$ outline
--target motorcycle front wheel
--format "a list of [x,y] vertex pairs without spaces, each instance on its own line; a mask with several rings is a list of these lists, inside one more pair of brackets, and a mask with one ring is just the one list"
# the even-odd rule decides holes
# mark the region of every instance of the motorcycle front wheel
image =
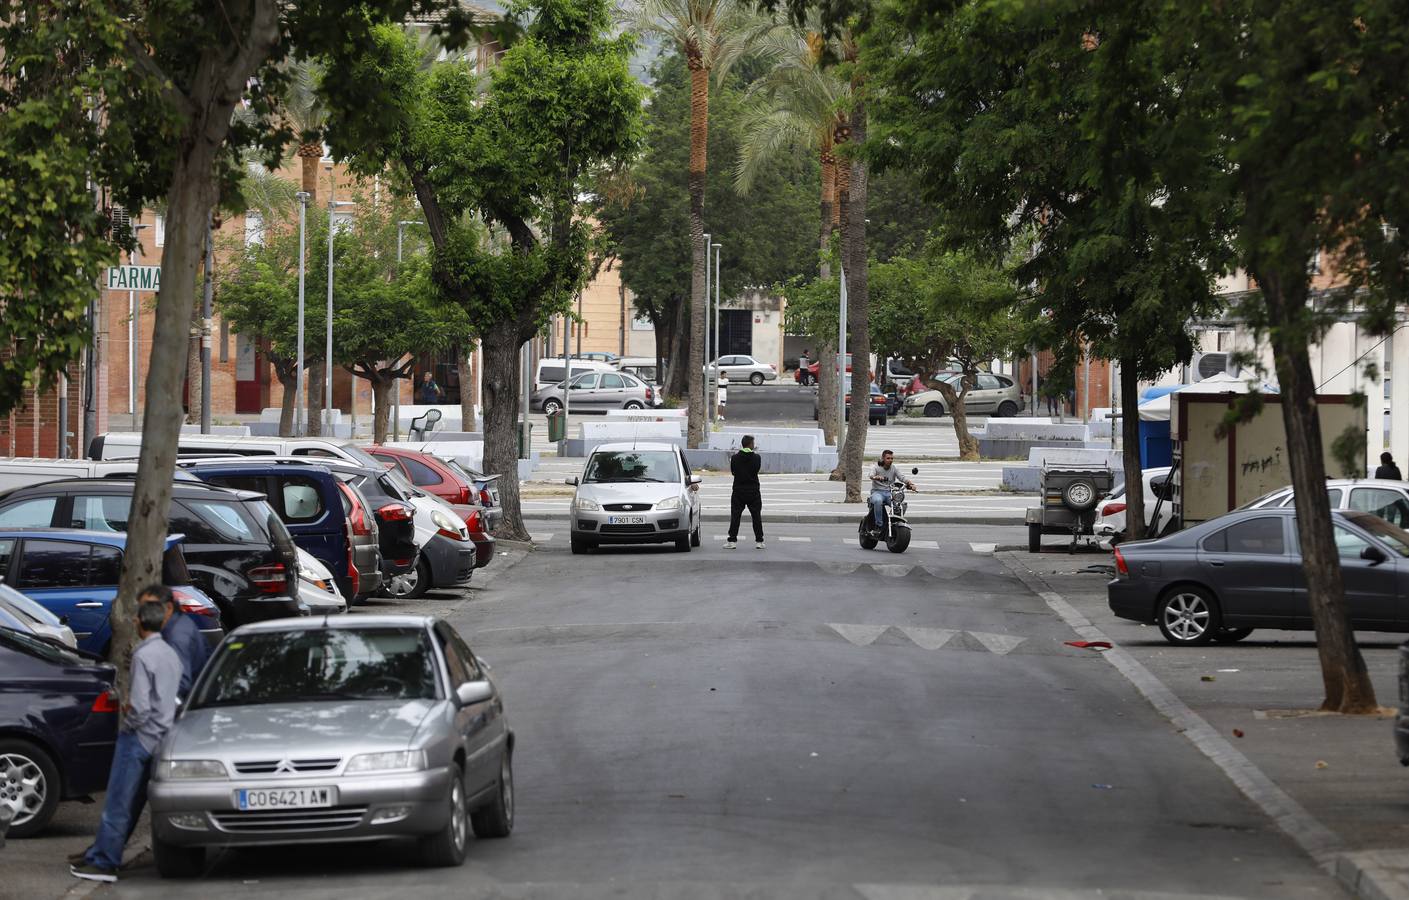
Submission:
[[891,536],[887,538],[886,543],[888,550],[893,553],[903,553],[908,547],[911,537],[910,529],[905,527],[897,527]]
[[870,550],[875,548],[878,544],[878,539],[870,527],[870,519],[869,516],[862,519],[858,532],[859,543],[862,549]]

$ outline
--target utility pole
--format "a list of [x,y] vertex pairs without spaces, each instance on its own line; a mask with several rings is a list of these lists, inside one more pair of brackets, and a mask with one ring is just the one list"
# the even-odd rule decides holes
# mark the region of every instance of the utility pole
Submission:
[[844,266],[839,266],[839,325],[837,365],[837,393],[838,411],[837,450],[839,463],[842,458],[846,432],[846,383],[848,375],[846,371],[847,339],[847,319],[848,297]]
[[[713,349],[713,356],[716,362],[717,379],[720,371],[718,364],[720,357],[719,344],[720,322],[720,261],[722,249],[722,245],[718,243],[711,244],[715,251],[715,260],[713,284],[714,292]],[[713,393],[714,399],[713,415],[709,419],[712,430],[719,413],[718,389]],[[710,396],[707,392],[706,401]]]
[[213,214],[208,214],[206,241],[205,276],[203,295],[200,348],[201,379],[200,400],[201,404],[200,427],[201,434],[209,434],[211,430],[211,325],[213,312]]
[[334,245],[335,225],[333,217],[334,211],[339,207],[352,205],[351,201],[338,201],[330,199],[328,205],[329,218],[327,284],[325,357],[324,364],[325,381],[323,403],[324,436],[331,436],[333,431],[332,416],[333,324]]
[[[706,303],[705,319],[704,347],[702,355],[705,361],[704,384],[705,395],[704,400],[704,410],[706,419],[711,421],[711,396],[715,389],[710,387],[709,368],[712,359],[710,353],[710,342],[712,317],[710,313],[711,295],[710,290],[711,274],[712,270],[709,264],[709,251],[712,235],[707,233],[703,235],[706,252],[706,265],[704,295]],[[718,369],[716,365],[715,374],[716,384],[718,379]]]
[[307,208],[312,194],[300,190],[295,196],[299,204],[299,238],[297,344],[295,401],[294,408],[294,432],[296,436],[306,435],[304,388],[305,356],[304,351],[306,252],[305,244]]

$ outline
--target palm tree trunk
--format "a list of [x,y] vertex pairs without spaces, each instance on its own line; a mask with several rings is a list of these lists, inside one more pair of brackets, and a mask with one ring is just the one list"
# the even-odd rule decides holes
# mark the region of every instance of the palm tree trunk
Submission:
[[317,189],[318,167],[322,154],[322,147],[318,144],[305,144],[300,147],[297,153],[300,158],[301,166],[301,190],[310,195],[309,204],[310,208],[316,208],[317,202]]
[[[845,502],[860,502],[862,498],[862,464],[868,427],[867,410],[870,378],[869,306],[866,231],[866,214],[868,175],[866,162],[859,157],[838,166],[839,174],[845,173],[845,180],[839,179],[839,197],[842,210],[842,250],[848,293],[847,326],[850,334],[849,347],[852,357],[852,394],[858,415],[848,417],[846,437],[842,467],[846,481]],[[865,142],[867,118],[865,102],[858,92],[851,111],[849,140],[861,145]]]
[[[837,375],[834,364],[837,348],[834,336],[814,335],[813,340],[818,349],[819,372],[817,385],[819,418],[825,444],[835,446],[837,438]],[[836,162],[833,152],[830,134],[825,134],[822,141],[821,159],[821,186],[819,248],[821,259],[819,274],[822,279],[831,278],[831,264],[827,255],[830,249],[836,210],[835,194]]]
[[690,155],[688,172],[689,216],[692,258],[690,304],[690,331],[688,369],[688,445],[693,448],[704,446],[705,441],[704,381],[706,309],[705,284],[708,250],[704,243],[704,206],[706,178],[709,94],[708,89],[709,70],[703,67],[697,58],[690,58],[689,63],[691,82]]

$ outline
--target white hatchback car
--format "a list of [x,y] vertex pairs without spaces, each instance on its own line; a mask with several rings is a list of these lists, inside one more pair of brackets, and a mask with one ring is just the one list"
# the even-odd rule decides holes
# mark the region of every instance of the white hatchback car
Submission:
[[[1143,470],[1142,475],[1145,522],[1148,536],[1158,536],[1173,517],[1172,502],[1172,486],[1168,484],[1171,467],[1158,467]],[[1114,543],[1118,542],[1125,531],[1127,522],[1126,514],[1127,510],[1126,485],[1106,497],[1097,507],[1097,517],[1093,525],[1093,531],[1098,536],[1112,537]],[[1162,495],[1157,522],[1154,518],[1156,506]]]
[[[1375,479],[1327,479],[1326,486],[1332,509],[1365,511],[1384,519],[1401,528],[1409,528],[1409,482]],[[1268,508],[1290,506],[1294,500],[1294,491],[1288,486],[1267,493],[1241,508]]]
[[676,549],[685,552],[700,545],[701,510],[698,492],[700,477],[691,474],[683,452],[673,444],[624,442],[598,445],[589,457],[582,477],[565,479],[576,488],[571,508],[571,552],[579,554],[603,544],[675,543]]

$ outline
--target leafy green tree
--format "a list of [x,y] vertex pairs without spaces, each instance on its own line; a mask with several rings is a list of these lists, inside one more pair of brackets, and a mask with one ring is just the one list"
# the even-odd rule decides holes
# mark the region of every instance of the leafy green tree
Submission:
[[413,188],[429,231],[433,279],[442,300],[463,307],[484,348],[485,468],[508,477],[501,482],[505,536],[527,540],[518,500],[517,431],[521,346],[538,334],[553,314],[565,311],[590,272],[591,233],[578,197],[600,169],[609,168],[633,153],[638,141],[642,89],[629,72],[630,39],[608,37],[609,13],[603,0],[543,0],[523,9],[529,20],[524,33],[482,80],[463,60],[451,59],[424,70],[416,43],[397,28],[376,28],[355,61],[331,69],[324,83],[362,98],[356,106],[335,104],[329,124],[335,151],[349,156],[358,171],[380,175],[389,167]]
[[688,439],[690,447],[702,446],[705,438],[703,370],[706,363],[704,341],[706,318],[705,280],[711,252],[704,244],[706,183],[710,107],[709,82],[711,72],[719,82],[757,39],[774,26],[770,20],[756,14],[751,4],[738,0],[642,0],[635,23],[642,32],[657,34],[669,42],[684,59],[690,75],[689,114],[690,136],[687,175],[691,253],[689,374],[688,379]]

